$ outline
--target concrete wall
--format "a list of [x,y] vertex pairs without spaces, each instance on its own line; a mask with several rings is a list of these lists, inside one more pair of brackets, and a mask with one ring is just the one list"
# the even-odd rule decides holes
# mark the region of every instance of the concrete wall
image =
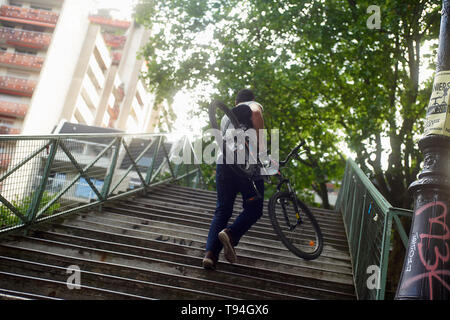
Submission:
[[84,43],[78,59],[68,92],[61,112],[59,121],[64,119],[68,121],[71,119],[76,107],[76,103],[82,86],[83,80],[86,74],[89,65],[89,61],[93,53],[95,47],[96,39],[100,32],[100,27],[95,25],[89,25]]
[[[129,132],[138,132],[140,128],[127,128],[127,124],[128,116],[132,107],[132,103],[137,91],[137,85],[139,80],[139,76],[143,63],[143,59],[137,59],[136,53],[146,44],[149,38],[150,32],[144,28],[135,24],[130,29],[127,41],[124,48],[121,63],[118,72],[120,77],[125,85],[125,97],[120,109],[119,117],[116,123],[116,129],[123,130]],[[138,119],[141,121],[145,121],[145,119]]]

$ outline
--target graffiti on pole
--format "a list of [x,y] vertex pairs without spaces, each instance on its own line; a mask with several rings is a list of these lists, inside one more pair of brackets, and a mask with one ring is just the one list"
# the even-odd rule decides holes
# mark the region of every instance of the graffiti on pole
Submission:
[[[406,260],[406,265],[403,276],[405,279],[399,293],[400,296],[416,296],[416,291],[425,290],[429,299],[434,299],[434,292],[445,290],[450,291],[450,284],[448,280],[450,273],[448,269],[448,264],[450,260],[450,250],[449,246],[450,234],[450,229],[448,225],[448,218],[449,213],[447,204],[441,201],[436,201],[425,204],[418,209],[415,214],[416,218],[421,218],[421,224],[427,226],[422,232],[413,232],[409,252],[409,259]],[[428,283],[424,287],[423,280]],[[417,258],[417,262],[413,261]]]

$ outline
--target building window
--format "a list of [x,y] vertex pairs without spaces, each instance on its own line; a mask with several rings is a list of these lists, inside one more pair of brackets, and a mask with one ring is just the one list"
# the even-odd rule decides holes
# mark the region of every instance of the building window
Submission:
[[7,72],[7,76],[18,77],[24,79],[29,79],[31,75],[30,73],[22,72],[21,72],[17,70],[8,69]]
[[31,55],[37,55],[37,52],[35,51],[24,50],[18,49],[16,47],[15,52],[17,53]]
[[52,193],[56,193],[62,190],[66,183],[66,178],[67,178],[65,173],[54,173],[49,176],[47,187],[46,185],[46,190],[52,192]]
[[52,8],[45,7],[33,5],[30,5],[30,8],[39,10],[52,11]]
[[[77,184],[76,189],[75,196],[79,198],[90,199],[95,199],[98,197],[95,193],[84,178],[80,178],[80,180]],[[91,179],[91,181],[99,192],[101,192],[104,183],[105,182],[101,180]]]
[[34,32],[38,32],[42,33],[46,31],[46,28],[44,27],[32,25],[24,25],[22,28],[23,30],[28,31]]

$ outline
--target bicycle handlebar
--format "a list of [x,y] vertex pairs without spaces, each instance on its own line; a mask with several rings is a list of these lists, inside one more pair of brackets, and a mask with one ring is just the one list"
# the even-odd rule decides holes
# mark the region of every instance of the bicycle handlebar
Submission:
[[292,156],[297,155],[298,155],[298,150],[307,142],[303,141],[293,149],[288,155],[285,160],[280,162],[280,167],[282,167],[286,165],[289,161]]

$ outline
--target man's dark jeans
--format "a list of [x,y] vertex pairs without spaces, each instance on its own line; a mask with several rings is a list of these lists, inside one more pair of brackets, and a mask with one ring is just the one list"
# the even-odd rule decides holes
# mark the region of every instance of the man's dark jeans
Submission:
[[[210,229],[206,246],[206,250],[212,252],[217,258],[223,247],[218,238],[218,233],[228,227],[230,231],[234,247],[238,244],[241,238],[262,215],[263,211],[263,199],[250,201],[246,201],[256,195],[250,181],[237,175],[230,167],[224,164],[217,164],[216,172],[217,203],[213,219],[211,223]],[[228,221],[232,215],[233,208],[237,193],[241,193],[243,200],[243,210],[235,220],[232,225],[228,225]],[[255,181],[256,186],[262,197],[264,196],[264,180]]]

